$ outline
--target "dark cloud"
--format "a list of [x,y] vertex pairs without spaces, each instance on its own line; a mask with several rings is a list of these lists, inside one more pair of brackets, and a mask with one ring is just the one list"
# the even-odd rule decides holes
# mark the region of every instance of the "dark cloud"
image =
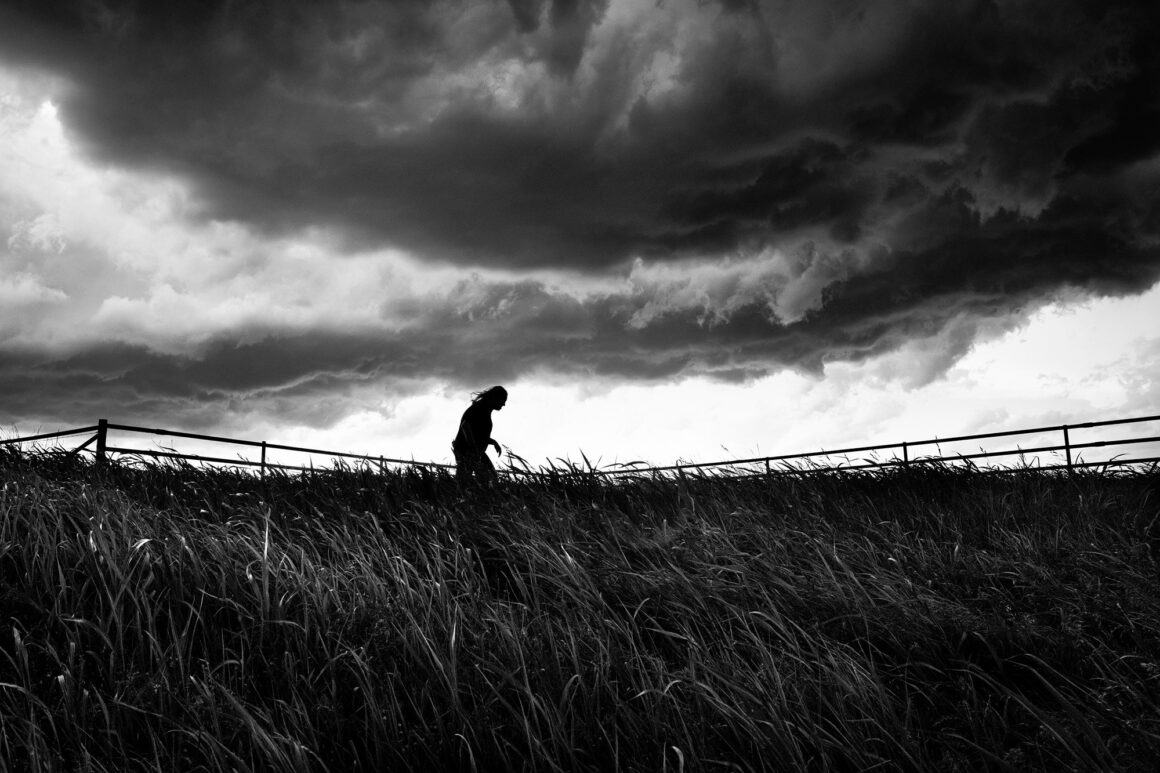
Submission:
[[[414,2],[156,3],[6,3],[3,43],[7,56],[63,70],[78,86],[62,105],[67,123],[96,155],[121,163],[165,166],[198,182],[206,215],[282,230],[328,223],[362,242],[399,245],[427,258],[481,265],[600,267],[643,255],[659,258],[785,244],[809,226],[848,244],[882,228],[892,186],[923,177],[919,157],[940,168],[946,184],[961,185],[986,208],[1043,208],[1059,175],[1142,159],[1157,150],[1155,16],[1146,5],[962,2],[922,11],[875,3],[661,6],[654,16],[697,14],[697,31],[678,53],[664,36],[598,27],[610,12],[605,1],[512,2],[509,6]],[[525,69],[543,82],[521,88],[521,103],[503,111],[492,100],[501,72],[482,73],[483,83],[434,95],[417,93],[499,65]],[[650,96],[640,84],[672,79],[672,92]],[[675,57],[667,74],[650,71],[662,53]],[[582,60],[590,72],[576,81]]]
[[[1156,156],[1160,151],[1160,14],[1151,3],[1028,0],[1016,4],[966,0],[923,7],[883,2],[667,3],[625,22],[618,4],[594,0],[511,0],[507,3],[349,2],[0,2],[0,57],[66,74],[60,114],[72,136],[101,162],[175,172],[195,184],[201,218],[231,220],[278,235],[321,226],[352,250],[398,246],[424,261],[503,269],[565,269],[629,282],[625,288],[582,297],[535,282],[475,282],[394,310],[414,318],[406,334],[235,332],[182,358],[130,347],[36,359],[10,354],[0,366],[2,392],[17,396],[42,383],[64,395],[79,384],[100,404],[163,408],[237,400],[306,402],[325,390],[427,378],[476,385],[533,373],[655,379],[695,373],[738,380],[785,366],[817,371],[829,358],[862,359],[953,328],[952,350],[966,351],[975,320],[1014,318],[1064,292],[1123,294],[1143,291],[1160,279],[1160,218]],[[725,272],[710,292],[692,286],[703,267],[767,259],[781,269]],[[632,268],[639,257],[650,267],[672,266],[676,277]],[[3,408],[11,418],[27,414],[16,398]]]

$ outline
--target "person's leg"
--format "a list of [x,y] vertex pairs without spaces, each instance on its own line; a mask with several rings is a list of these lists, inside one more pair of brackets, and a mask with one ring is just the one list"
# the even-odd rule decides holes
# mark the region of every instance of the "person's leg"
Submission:
[[484,452],[480,454],[478,471],[480,480],[489,485],[498,480],[498,476],[494,466],[487,454]]
[[461,484],[466,484],[470,483],[473,477],[473,460],[471,454],[465,454],[455,450],[456,474],[456,479]]

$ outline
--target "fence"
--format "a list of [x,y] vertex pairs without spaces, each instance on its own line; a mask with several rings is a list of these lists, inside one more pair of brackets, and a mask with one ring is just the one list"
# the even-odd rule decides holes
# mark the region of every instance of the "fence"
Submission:
[[[1121,467],[1158,464],[1157,449],[1146,449],[1152,456],[1119,457],[1086,462],[1081,455],[1087,450],[1160,443],[1160,436],[1155,435],[1076,442],[1072,432],[1160,421],[1160,415],[1150,416],[967,435],[800,453],[707,462],[690,462],[664,466],[618,465],[590,471],[598,475],[611,476],[668,473],[702,470],[726,471],[731,474],[775,474],[810,469],[864,469],[903,466],[922,462],[971,463],[1018,456],[1019,467],[992,467],[987,469],[1017,469],[1029,466],[1041,469],[1074,469],[1086,467]],[[263,476],[267,470],[308,471],[317,467],[276,463],[267,459],[268,451],[316,454],[335,460],[358,460],[386,470],[389,464],[442,470],[454,465],[350,453],[160,429],[152,429],[112,423],[103,418],[95,425],[36,435],[0,440],[0,447],[88,434],[92,435],[70,453],[90,450],[101,464],[113,454],[192,461],[210,464],[257,468]],[[230,458],[110,445],[110,433],[143,434],[227,444],[260,450],[260,459]],[[1002,438],[1029,437],[1033,439],[1054,434],[1063,442],[1006,449],[943,454],[942,446]],[[1059,464],[1042,464],[1039,454],[1063,454]],[[509,467],[505,472],[518,475],[537,475],[535,471]],[[936,454],[915,454],[915,450],[934,445]],[[839,463],[822,464],[816,460],[835,460]]]
[[[609,475],[721,469],[761,474],[800,471],[803,462],[811,469],[839,469],[852,470],[903,466],[926,462],[969,463],[1015,456],[1019,457],[1020,466],[989,469],[1020,469],[1028,467],[1071,470],[1088,467],[1122,467],[1160,463],[1160,448],[1148,449],[1152,455],[1086,461],[1081,457],[1084,450],[1132,446],[1136,444],[1160,444],[1160,436],[1126,437],[1078,442],[1071,435],[1076,431],[1160,421],[1160,415],[975,434],[809,452],[707,462],[691,462],[655,467],[628,467],[622,470],[606,470]],[[915,454],[915,450],[932,445],[938,447],[968,442],[1025,436],[1034,438],[1058,432],[1063,443],[956,453]],[[1042,464],[1037,455],[1062,452],[1061,464]],[[810,464],[820,459],[827,460],[841,459],[837,464]]]
[[[335,460],[340,459],[357,460],[376,465],[380,470],[385,470],[388,464],[434,468],[453,468],[453,465],[301,447],[283,444],[223,437],[163,429],[153,429],[113,423],[101,418],[96,425],[25,437],[0,440],[0,446],[18,443],[39,441],[93,433],[83,444],[70,451],[77,454],[94,445],[93,453],[98,463],[103,463],[113,454],[151,457],[157,459],[174,459],[240,467],[257,467],[263,476],[267,470],[309,471],[316,468],[312,466],[276,463],[267,459],[269,450],[316,454]],[[110,432],[116,432],[190,439],[226,444],[259,450],[259,459],[233,458],[109,445]]]

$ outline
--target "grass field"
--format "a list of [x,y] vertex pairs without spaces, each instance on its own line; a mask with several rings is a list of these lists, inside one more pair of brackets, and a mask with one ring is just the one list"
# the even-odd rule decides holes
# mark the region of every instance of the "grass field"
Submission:
[[683,771],[744,770],[1160,770],[1160,472],[1124,474],[1033,472],[987,475],[936,467],[743,479],[639,479],[614,484],[577,470],[508,482],[469,498],[444,474],[347,469],[269,478],[172,466],[111,464],[100,470],[74,456],[0,454],[0,757],[7,770],[568,770]]

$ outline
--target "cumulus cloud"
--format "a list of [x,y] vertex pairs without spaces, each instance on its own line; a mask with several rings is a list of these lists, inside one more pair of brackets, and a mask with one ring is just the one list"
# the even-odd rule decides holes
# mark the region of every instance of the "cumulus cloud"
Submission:
[[28,324],[29,318],[49,311],[52,306],[60,304],[67,300],[67,295],[59,289],[46,286],[36,277],[25,273],[0,278],[0,342],[8,341],[18,336]]

